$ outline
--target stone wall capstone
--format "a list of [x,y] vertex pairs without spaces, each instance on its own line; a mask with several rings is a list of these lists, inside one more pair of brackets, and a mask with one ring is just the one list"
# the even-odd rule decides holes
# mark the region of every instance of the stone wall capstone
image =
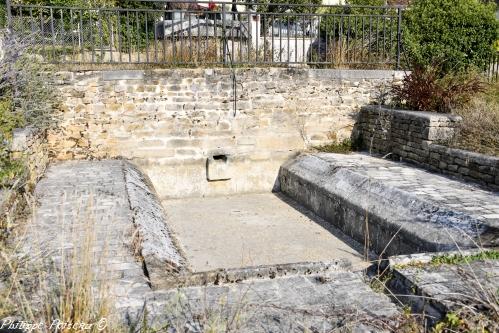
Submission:
[[379,106],[366,106],[361,109],[354,133],[354,138],[362,148],[373,153],[388,154],[394,159],[398,159],[410,162],[431,170],[483,185],[494,190],[499,190],[499,158],[459,149],[451,148],[446,146],[457,134],[461,117],[449,114],[391,109]]
[[[301,150],[350,136],[360,107],[373,102],[381,86],[402,80],[403,72],[396,71],[264,68],[239,69],[235,70],[235,83],[230,69],[184,69],[71,72],[58,72],[58,86],[63,102],[58,129],[50,132],[48,138],[51,155],[56,159],[121,158],[133,160],[151,178],[161,198],[262,191],[271,190],[274,185],[279,167],[283,162]],[[207,181],[207,159],[216,155],[227,160],[227,181]],[[234,104],[234,85],[237,99]]]

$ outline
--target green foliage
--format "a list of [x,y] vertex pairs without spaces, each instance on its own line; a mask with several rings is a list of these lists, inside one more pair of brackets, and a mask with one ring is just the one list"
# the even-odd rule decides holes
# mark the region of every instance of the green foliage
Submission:
[[19,161],[10,160],[9,144],[12,134],[13,129],[24,125],[24,120],[21,114],[14,113],[12,102],[10,98],[5,98],[0,99],[0,187],[6,186],[10,185],[15,178],[23,172],[23,164]]
[[[154,40],[155,24],[159,16],[164,14],[161,12],[150,12],[146,14],[143,12],[133,13],[135,12],[125,12],[118,18],[114,16],[114,24],[115,34],[118,35],[117,26],[118,28],[118,19],[122,38],[120,42],[116,40],[114,43],[116,48],[119,48],[121,42],[121,51],[126,52],[130,49],[140,49],[142,50],[146,48],[147,40],[152,41]],[[162,3],[144,2],[129,0],[117,0],[116,5],[121,8],[137,9],[141,8],[146,9],[155,9],[157,10],[161,8]]]
[[[306,6],[310,4],[314,5],[318,5],[322,4],[322,0],[264,0],[262,1],[256,1],[263,4],[257,6],[257,10],[260,12],[283,13],[283,12],[302,13],[315,13],[318,7]],[[286,4],[297,5],[295,6],[288,6],[282,4]],[[305,6],[298,6],[303,4]],[[267,5],[271,3],[273,5]]]
[[[320,27],[319,28],[321,37],[326,40],[330,46],[330,54],[326,56],[340,63],[345,61],[350,62],[371,62],[376,63],[395,62],[395,56],[397,48],[398,22],[397,9],[390,7],[385,7],[385,0],[350,0],[347,6],[329,7],[322,10],[323,14],[328,14],[321,17]],[[375,8],[366,7],[364,6],[371,6]]]
[[403,25],[404,47],[411,61],[417,64],[425,66],[441,64],[443,72],[458,71],[474,66],[484,69],[493,49],[493,43],[498,39],[498,23],[495,17],[495,4],[475,0],[417,0],[404,13]]
[[[339,38],[342,34],[347,35],[352,38],[369,38],[369,33],[370,35],[381,33],[385,28],[385,33],[389,34],[391,30],[396,31],[396,24],[383,25],[383,20],[378,20],[375,16],[384,15],[392,15],[396,14],[396,10],[392,8],[382,8],[385,4],[385,0],[350,0],[347,6],[337,7],[331,7],[322,11],[326,14],[333,14],[322,17],[320,29],[323,36],[327,35],[331,37]],[[355,7],[357,6],[375,6],[380,8]]]
[[18,177],[24,169],[22,160],[13,160],[10,155],[9,146],[14,128],[23,127],[28,125],[42,130],[54,124],[55,120],[52,116],[52,112],[57,100],[51,88],[51,78],[45,69],[38,63],[36,58],[26,53],[27,47],[23,41],[10,34],[4,33],[5,56],[0,62],[0,187],[11,185],[14,179]]
[[316,148],[319,152],[336,153],[342,154],[346,154],[350,153],[355,150],[351,140],[347,138],[340,142],[336,142],[329,144],[321,146],[316,147]]
[[116,4],[116,0],[23,0],[22,2],[26,4],[42,5],[47,6],[54,6],[75,7],[91,8],[104,7],[114,7]]
[[10,98],[2,98],[0,101],[0,137],[7,139],[11,139],[11,134],[13,129],[24,125],[24,119],[22,115],[14,112],[12,102]]
[[495,250],[490,250],[488,251],[482,251],[476,254],[466,255],[457,254],[455,255],[444,255],[434,256],[431,261],[430,264],[434,265],[451,264],[453,265],[466,263],[474,261],[483,260],[499,260],[499,251]]
[[7,14],[6,9],[6,1],[4,0],[0,0],[0,29],[4,28],[6,25],[7,17],[6,19]]
[[432,331],[434,333],[439,333],[450,332],[456,330],[460,326],[464,324],[464,321],[456,314],[452,312],[448,312],[442,321],[438,322],[435,326]]

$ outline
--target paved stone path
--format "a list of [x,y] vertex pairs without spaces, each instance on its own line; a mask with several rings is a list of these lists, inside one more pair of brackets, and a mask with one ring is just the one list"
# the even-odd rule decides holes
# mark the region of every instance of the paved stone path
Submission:
[[71,161],[53,165],[48,169],[44,178],[37,184],[35,192],[38,204],[34,217],[27,234],[26,250],[32,258],[40,256],[45,259],[55,260],[59,264],[62,257],[68,265],[76,262],[82,265],[82,275],[88,268],[88,264],[84,264],[88,259],[93,270],[93,279],[100,281],[105,281],[101,287],[109,290],[109,295],[116,303],[126,308],[132,304],[136,297],[150,290],[139,259],[135,257],[132,247],[133,232],[132,213],[129,207],[124,178],[123,161]]
[[455,180],[401,163],[357,153],[348,155],[320,153],[316,156],[332,163],[337,167],[346,167],[351,170],[377,180],[381,180],[387,185],[407,191],[419,197],[447,207],[452,210],[463,212],[481,221],[499,228],[499,193],[484,190],[474,185]]

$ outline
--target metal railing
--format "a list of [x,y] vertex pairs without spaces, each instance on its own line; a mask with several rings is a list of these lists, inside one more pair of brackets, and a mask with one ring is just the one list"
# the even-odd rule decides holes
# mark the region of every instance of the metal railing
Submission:
[[328,67],[387,68],[400,68],[401,46],[402,7],[300,5],[283,3],[271,3],[141,0],[137,4],[146,4],[148,8],[86,8],[14,4],[7,0],[7,22],[12,33],[29,41],[30,48],[47,63],[73,63],[77,64],[110,63],[180,65],[198,65],[259,64],[280,65],[303,64]]

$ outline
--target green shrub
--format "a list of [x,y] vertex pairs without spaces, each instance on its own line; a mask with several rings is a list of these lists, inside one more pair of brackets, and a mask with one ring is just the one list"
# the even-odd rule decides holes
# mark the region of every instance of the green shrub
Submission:
[[417,0],[405,11],[403,21],[404,47],[411,61],[424,66],[441,64],[443,72],[458,71],[474,66],[484,69],[493,49],[493,44],[498,38],[498,23],[495,17],[495,4],[474,0]]
[[12,182],[23,170],[23,166],[21,162],[10,159],[9,145],[12,135],[12,129],[23,126],[24,122],[22,115],[18,114],[13,111],[12,102],[9,98],[5,98],[0,98],[0,188],[6,186],[10,186]]
[[354,151],[355,149],[354,145],[355,146],[349,138],[348,138],[341,141],[340,142],[336,141],[332,143],[316,147],[317,151],[321,152],[332,153],[344,154],[348,154]]

